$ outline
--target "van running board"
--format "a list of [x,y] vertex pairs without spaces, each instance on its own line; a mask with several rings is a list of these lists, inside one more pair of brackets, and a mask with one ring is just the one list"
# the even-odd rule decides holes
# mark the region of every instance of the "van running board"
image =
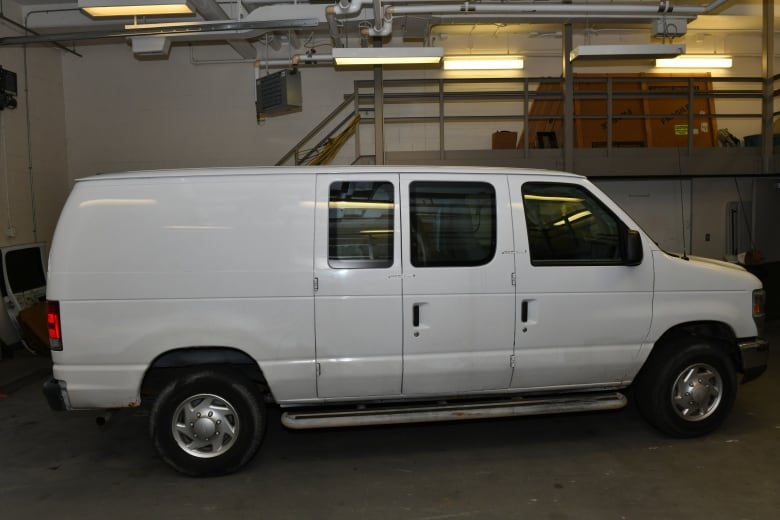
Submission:
[[628,403],[623,393],[579,394],[563,396],[521,398],[463,403],[457,403],[422,404],[399,407],[381,407],[372,409],[367,407],[357,407],[350,409],[306,411],[290,411],[282,414],[282,423],[287,427],[293,429],[309,429],[431,422],[496,418],[519,416],[614,410],[622,408]]

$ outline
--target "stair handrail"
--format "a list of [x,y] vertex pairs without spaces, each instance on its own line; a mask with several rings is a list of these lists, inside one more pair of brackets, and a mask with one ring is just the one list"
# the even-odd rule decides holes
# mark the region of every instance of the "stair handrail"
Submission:
[[[342,111],[349,105],[354,104],[355,96],[355,92],[345,96],[345,100],[330,113],[322,119],[323,120],[308,133],[274,165],[280,166],[286,163],[289,159],[297,154],[304,146],[308,142],[326,126]],[[341,126],[342,122],[328,135],[332,135]],[[350,119],[348,116],[345,121]],[[354,112],[349,116],[354,115]]]

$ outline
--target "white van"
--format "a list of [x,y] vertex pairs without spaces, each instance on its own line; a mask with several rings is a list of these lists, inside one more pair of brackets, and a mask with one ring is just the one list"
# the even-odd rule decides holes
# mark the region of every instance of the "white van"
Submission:
[[281,406],[287,427],[306,428],[461,419],[622,408],[626,401],[620,391],[633,384],[641,413],[657,428],[676,437],[709,433],[724,420],[735,399],[737,372],[746,380],[758,376],[766,367],[769,345],[761,338],[765,296],[759,281],[740,267],[716,261],[675,256],[661,251],[620,208],[583,177],[555,172],[505,169],[409,167],[321,167],[187,170],[106,175],[78,180],[64,208],[50,250],[47,298],[55,377],[44,388],[54,409],[110,409],[151,405],[151,434],[162,459],[188,475],[210,475],[235,471],[251,459],[262,441],[268,402]]

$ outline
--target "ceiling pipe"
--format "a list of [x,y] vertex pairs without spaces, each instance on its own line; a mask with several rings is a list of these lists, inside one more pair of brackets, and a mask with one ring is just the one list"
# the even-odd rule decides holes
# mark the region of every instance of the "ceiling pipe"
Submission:
[[610,15],[622,14],[631,15],[642,15],[646,17],[653,17],[666,14],[672,14],[694,17],[702,12],[706,8],[698,7],[674,7],[668,2],[663,2],[658,6],[600,5],[588,4],[579,5],[575,4],[555,4],[551,5],[535,4],[492,4],[463,2],[458,4],[442,5],[405,5],[391,6],[386,8],[395,14],[452,14],[475,13],[536,15],[541,14],[556,14],[577,17],[599,15],[605,14]]
[[314,65],[326,63],[331,63],[334,61],[332,55],[328,54],[317,54],[313,55],[303,54],[297,54],[288,59],[275,59],[257,60],[254,62],[256,79],[260,77],[260,70],[264,68],[279,68],[288,67],[295,68],[301,65]]
[[704,10],[699,14],[708,14],[718,8],[727,3],[730,0],[715,0],[710,4],[704,8]]
[[349,17],[357,15],[364,7],[372,4],[373,0],[338,0],[333,6],[337,17]]
[[334,5],[330,5],[326,7],[326,19],[329,31],[330,36],[334,47],[344,47],[344,43],[341,39],[341,35],[339,31],[338,23],[336,17],[336,10]]
[[381,0],[373,0],[373,4],[374,22],[373,29],[376,31],[380,31],[385,24],[384,23],[381,18],[382,10]]
[[[361,33],[374,37],[386,37],[392,33],[392,21],[394,15],[429,15],[446,14],[472,18],[482,15],[501,15],[513,17],[520,16],[530,21],[553,20],[597,17],[601,19],[644,20],[662,17],[672,13],[683,18],[693,19],[700,14],[710,12],[725,4],[728,0],[716,0],[705,7],[675,7],[670,0],[663,0],[656,6],[646,6],[603,4],[599,5],[589,4],[559,4],[545,5],[536,3],[532,4],[476,3],[465,2],[439,5],[426,4],[424,0],[399,0],[400,5],[387,6],[382,9],[380,0],[372,0],[374,5],[374,25]],[[334,13],[349,13],[352,17],[360,10],[357,6],[367,5],[369,0],[340,0],[334,7]],[[375,14],[383,11],[381,18]],[[418,5],[407,5],[411,3]]]
[[388,12],[386,8],[382,17],[381,20],[381,25],[377,26],[377,22],[381,19],[376,17],[374,26],[362,30],[361,33],[372,37],[379,37],[383,38],[391,35],[393,28],[393,20],[392,15]]

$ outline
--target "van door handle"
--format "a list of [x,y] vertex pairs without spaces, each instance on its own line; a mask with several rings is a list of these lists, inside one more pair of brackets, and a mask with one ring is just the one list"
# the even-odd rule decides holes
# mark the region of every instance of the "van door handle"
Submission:
[[420,304],[414,304],[413,307],[413,326],[415,327],[419,327],[420,323]]
[[528,319],[528,302],[527,300],[523,300],[521,304],[521,322],[523,323],[527,323]]

